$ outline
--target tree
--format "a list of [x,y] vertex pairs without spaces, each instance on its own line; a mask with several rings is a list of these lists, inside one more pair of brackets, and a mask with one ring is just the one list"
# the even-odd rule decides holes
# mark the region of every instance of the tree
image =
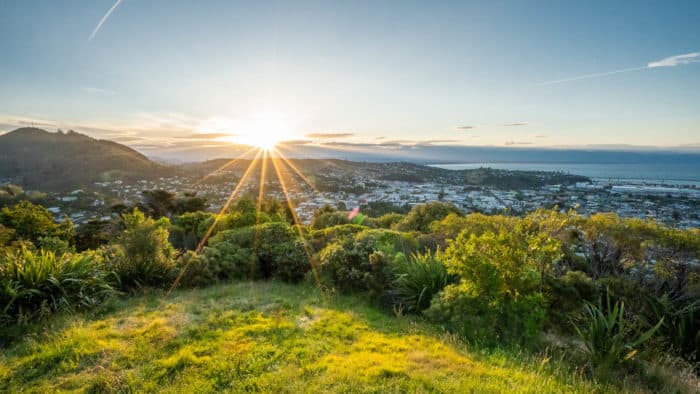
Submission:
[[3,207],[0,211],[0,224],[6,227],[14,230],[14,239],[27,240],[37,244],[39,238],[46,237],[57,237],[66,241],[72,241],[73,233],[73,225],[71,221],[67,219],[62,223],[58,223],[54,222],[53,215],[45,208],[27,201],[22,201],[10,207]]
[[174,205],[173,209],[174,213],[179,214],[190,212],[204,211],[209,205],[206,198],[196,196],[196,192],[192,193],[185,193],[184,196],[176,199]]
[[167,216],[175,211],[176,204],[175,193],[160,189],[148,190],[142,191],[143,201],[138,204],[138,208],[150,216],[156,218]]
[[112,241],[116,235],[115,224],[110,221],[92,220],[77,227],[75,237],[75,246],[78,251],[82,251],[90,249],[96,249],[103,245],[105,245]]

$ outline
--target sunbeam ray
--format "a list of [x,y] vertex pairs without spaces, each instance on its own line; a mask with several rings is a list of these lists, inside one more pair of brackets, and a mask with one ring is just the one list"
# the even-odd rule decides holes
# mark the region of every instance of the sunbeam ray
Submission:
[[303,229],[296,213],[296,211],[289,194],[288,188],[280,169],[278,161],[279,160],[273,159],[272,163],[276,173],[292,217],[294,224],[294,226],[299,234],[302,245],[309,261],[314,279],[318,287],[321,288],[321,284],[317,268],[313,254],[305,236],[304,237]]
[[[233,200],[246,182],[247,178],[255,167],[262,152],[262,150],[258,150],[258,151],[234,189],[221,209],[216,216],[213,223],[208,229],[204,236],[200,241],[195,250],[195,253],[200,253],[202,249],[211,235],[224,214],[228,209]],[[169,293],[176,288],[189,265],[189,261],[181,270],[168,292]]]
[[283,160],[286,164],[288,166],[305,182],[317,193],[321,193],[320,192],[313,182],[304,175],[293,163],[281,154],[282,153],[277,152],[278,154],[279,159]]
[[247,151],[243,153],[236,158],[232,159],[228,162],[196,181],[191,185],[196,186],[203,182],[207,179],[228,168],[236,164],[242,160],[244,160],[247,155],[259,148],[253,147]]

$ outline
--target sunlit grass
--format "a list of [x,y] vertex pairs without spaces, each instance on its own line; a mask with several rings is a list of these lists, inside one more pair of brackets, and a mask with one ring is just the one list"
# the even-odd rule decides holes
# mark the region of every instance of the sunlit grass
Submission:
[[316,287],[257,282],[214,287],[202,290],[177,291],[166,297],[160,292],[116,302],[111,311],[94,318],[76,316],[56,319],[51,326],[13,345],[0,358],[0,392],[97,391],[219,392],[223,391],[302,392],[569,392],[617,391],[611,387],[597,385],[555,362],[494,350],[470,348],[418,321],[384,314],[355,297],[326,297]]

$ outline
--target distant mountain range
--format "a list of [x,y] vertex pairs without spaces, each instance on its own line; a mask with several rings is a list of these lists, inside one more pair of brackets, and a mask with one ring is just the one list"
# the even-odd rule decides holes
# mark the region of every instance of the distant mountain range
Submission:
[[158,164],[131,148],[108,140],[99,140],[73,131],[52,133],[38,128],[20,128],[0,136],[0,180],[7,180],[31,188],[47,191],[60,191],[74,188],[100,180],[119,179],[137,179],[148,178],[171,172],[171,168]]

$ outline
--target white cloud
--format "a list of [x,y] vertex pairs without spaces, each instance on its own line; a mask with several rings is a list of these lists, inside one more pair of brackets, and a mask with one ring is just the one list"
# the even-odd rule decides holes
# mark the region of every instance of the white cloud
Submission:
[[671,67],[679,65],[683,65],[693,63],[700,62],[700,52],[694,52],[685,54],[668,57],[660,60],[648,63],[647,68],[665,67]]

